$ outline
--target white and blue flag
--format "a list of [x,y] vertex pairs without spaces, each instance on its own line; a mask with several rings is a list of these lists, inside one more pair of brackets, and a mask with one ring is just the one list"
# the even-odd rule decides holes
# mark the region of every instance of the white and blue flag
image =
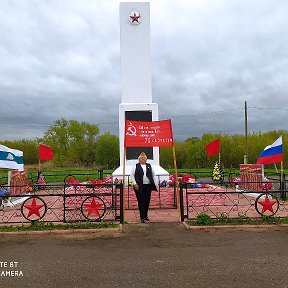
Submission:
[[0,145],[0,168],[14,169],[17,170],[24,170],[24,164],[23,155],[23,151],[18,150],[14,149],[11,149],[3,145]]

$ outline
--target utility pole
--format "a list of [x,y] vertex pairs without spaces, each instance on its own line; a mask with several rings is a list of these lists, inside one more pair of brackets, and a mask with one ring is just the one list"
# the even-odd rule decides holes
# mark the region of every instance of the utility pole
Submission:
[[248,164],[248,122],[247,117],[248,119],[247,110],[247,101],[245,101],[245,110],[244,108],[245,112],[245,151],[244,160],[244,164]]

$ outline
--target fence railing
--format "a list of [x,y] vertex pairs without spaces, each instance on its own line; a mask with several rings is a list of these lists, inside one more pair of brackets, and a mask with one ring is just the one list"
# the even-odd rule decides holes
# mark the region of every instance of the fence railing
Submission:
[[[237,183],[226,182],[216,186],[215,183],[205,183],[203,187],[196,186],[192,183],[180,183],[180,205],[182,222],[185,219],[195,219],[200,214],[206,213],[212,218],[226,217],[231,218],[240,218],[244,217],[255,218],[265,216],[288,217],[288,201],[286,201],[286,182],[284,183],[278,179],[270,180],[267,186],[267,181],[263,182],[255,182]],[[258,187],[258,190],[246,190],[242,187]]]
[[[156,176],[157,180],[155,184],[157,188],[157,192],[155,191],[152,192],[151,197],[150,208],[157,209],[177,208],[176,187],[174,186],[169,186],[171,187],[161,185],[161,177],[166,176],[167,178],[167,175],[158,175]],[[128,209],[133,209],[137,208],[136,195],[133,189],[132,183],[131,183],[130,179],[130,175],[126,175],[125,196],[125,208]],[[114,182],[115,178],[113,178]]]
[[[111,184],[78,183],[78,184],[68,181],[62,184],[53,184],[39,185],[29,183],[30,187],[0,185],[0,224],[19,223],[27,223],[35,221],[54,222],[109,221],[118,221],[123,224],[123,209],[137,209],[137,202],[135,194],[131,185],[123,187],[122,183],[115,184],[113,178]],[[180,204],[182,219],[194,219],[201,213],[209,214],[213,219],[224,215],[231,218],[246,217],[252,218],[266,216],[288,217],[288,205],[286,199],[287,194],[288,180],[275,177],[270,177],[268,182],[235,182],[231,181],[219,183],[211,182],[199,182],[196,178],[194,183],[180,183]],[[159,174],[158,179],[158,191],[153,193],[150,208],[177,208],[176,187],[162,187]],[[25,192],[15,193],[12,191],[23,191],[23,187]],[[128,182],[129,184],[129,175],[127,175]],[[12,192],[10,194],[4,191]],[[253,189],[246,188],[253,187]]]
[[[107,221],[118,221],[123,224],[123,185],[119,184],[118,185],[112,184],[103,185],[91,184],[59,184],[51,185],[36,185],[30,186],[26,193],[12,197],[7,193],[0,195],[0,224],[25,223],[38,221],[45,222],[64,222],[62,223],[88,221],[92,222]],[[16,187],[8,186],[1,186],[1,191],[8,191]]]

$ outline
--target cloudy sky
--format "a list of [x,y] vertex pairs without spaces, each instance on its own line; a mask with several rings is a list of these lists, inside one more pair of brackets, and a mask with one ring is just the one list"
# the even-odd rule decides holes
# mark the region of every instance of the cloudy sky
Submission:
[[[205,133],[244,133],[244,100],[248,102],[249,131],[265,131],[275,129],[287,129],[288,95],[288,0],[158,0],[150,2],[151,18],[151,42],[153,102],[159,103],[159,119],[172,118],[174,135],[180,140]],[[108,132],[118,135],[118,107],[121,102],[119,0],[1,0],[0,19],[0,124],[0,140],[41,137],[46,129],[56,120],[61,118],[85,121],[99,125],[101,133]]]

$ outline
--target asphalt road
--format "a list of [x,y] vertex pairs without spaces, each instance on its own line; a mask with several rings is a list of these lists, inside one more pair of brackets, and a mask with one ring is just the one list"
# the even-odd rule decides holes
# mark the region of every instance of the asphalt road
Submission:
[[124,233],[62,235],[58,236],[34,236],[0,237],[0,265],[9,265],[13,262],[18,262],[16,267],[0,267],[0,273],[12,270],[20,272],[24,275],[19,277],[0,276],[0,287],[133,287],[149,288],[168,287],[288,287],[288,229],[260,231],[235,231],[231,230],[209,231],[198,231],[186,230],[181,224],[173,223],[126,225]]

